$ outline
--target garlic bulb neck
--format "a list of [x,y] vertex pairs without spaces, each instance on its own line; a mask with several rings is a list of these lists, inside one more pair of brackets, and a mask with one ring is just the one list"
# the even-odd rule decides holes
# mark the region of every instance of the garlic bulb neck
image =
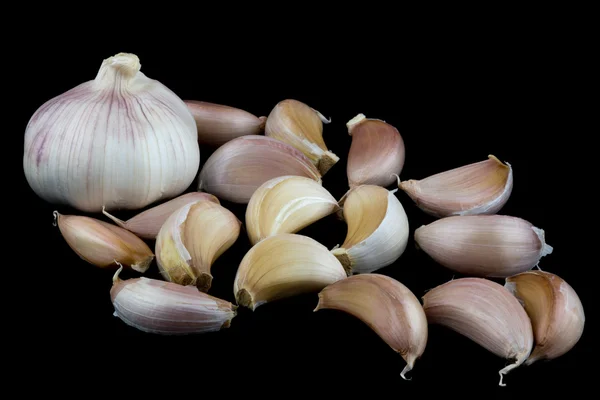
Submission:
[[95,79],[95,82],[101,85],[108,85],[116,83],[127,85],[139,73],[141,66],[140,60],[136,55],[127,53],[121,53],[108,58],[103,61]]

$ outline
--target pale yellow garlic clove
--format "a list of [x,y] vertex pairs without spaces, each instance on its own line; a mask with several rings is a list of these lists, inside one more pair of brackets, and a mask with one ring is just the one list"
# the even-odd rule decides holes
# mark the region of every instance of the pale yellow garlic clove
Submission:
[[210,289],[212,283],[211,266],[223,253],[233,245],[239,236],[241,223],[233,213],[221,205],[213,202],[201,200],[192,203],[188,203],[170,215],[157,235],[155,251],[160,272],[166,280],[183,285],[195,285],[200,290],[206,292]]
[[132,232],[143,239],[155,239],[160,229],[166,220],[172,213],[186,204],[201,200],[211,201],[220,204],[219,200],[213,195],[207,193],[197,192],[192,192],[177,197],[166,202],[151,208],[133,217],[126,221],[123,221],[108,213],[103,206],[102,212],[109,218],[119,226]]
[[289,175],[302,176],[321,182],[321,175],[314,165],[300,151],[285,143],[275,139],[259,135],[250,135],[233,139],[217,149],[208,159],[201,170],[198,189],[212,194],[223,200],[241,204],[247,204],[255,190],[265,182],[276,177]]
[[503,376],[524,363],[532,351],[534,341],[532,327],[529,317],[519,302],[508,290],[498,283],[482,278],[462,278],[453,280],[429,290],[423,297],[423,306],[429,324],[438,324],[446,327],[468,338],[497,356],[514,361],[499,371],[500,377],[500,386],[506,386],[503,382]]
[[271,179],[259,187],[252,196],[248,204],[245,216],[247,233],[252,245],[267,237],[280,233],[295,233],[315,222],[337,211],[340,207],[335,199],[321,184],[309,178],[298,176],[284,176]]
[[328,149],[323,139],[323,123],[331,123],[320,112],[299,101],[291,99],[287,99],[280,102],[276,105],[268,116],[265,128],[265,135],[289,144],[302,152],[318,169],[321,175],[325,175],[329,169],[339,161],[339,157],[330,151]]
[[581,300],[573,288],[563,279],[552,273],[540,271],[529,271],[507,278],[505,286],[523,305],[532,322],[535,341],[535,347],[525,364],[529,365],[536,361],[545,359],[550,360],[562,356],[573,348],[582,336],[585,323],[585,316]]
[[380,186],[372,185],[363,185],[351,189],[340,202],[343,206],[343,218],[347,223],[348,228],[345,241],[341,246],[331,251],[338,258],[343,265],[354,273],[369,273],[389,265],[396,261],[405,251],[409,236],[409,222],[403,206],[395,195],[396,190],[390,191]]
[[407,364],[401,373],[402,378],[407,379],[405,374],[413,369],[416,360],[420,358],[425,350],[428,338],[428,324],[425,313],[418,299],[405,285],[390,277],[378,274],[365,274],[352,276],[329,285],[319,293],[319,302],[314,311],[329,309],[339,310],[347,313],[361,320],[367,325],[396,352],[400,354]]
[[445,267],[462,274],[483,277],[494,277],[503,278],[532,269],[537,266],[541,258],[552,253],[553,248],[545,242],[545,234],[543,230],[534,226],[529,222],[521,218],[503,215],[477,215],[473,216],[454,216],[440,219],[416,229],[414,236],[416,244],[435,261]]
[[347,273],[337,259],[323,245],[311,238],[296,234],[283,233],[266,238],[252,247],[243,258],[237,271],[234,283],[234,294],[238,304],[253,310],[266,303],[306,293],[320,291],[328,285],[347,277]]

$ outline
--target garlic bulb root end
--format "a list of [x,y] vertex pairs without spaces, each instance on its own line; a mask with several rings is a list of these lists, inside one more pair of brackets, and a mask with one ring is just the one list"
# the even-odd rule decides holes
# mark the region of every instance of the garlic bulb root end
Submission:
[[339,157],[330,151],[326,151],[326,153],[325,151],[320,159],[319,159],[317,167],[319,171],[322,176],[326,173],[339,161]]
[[212,283],[213,277],[211,274],[203,272],[200,275],[197,279],[196,283],[196,287],[201,291],[204,292],[208,292],[211,287]]
[[338,248],[333,249],[331,252],[338,260],[342,265],[347,275],[350,276],[352,275],[352,262],[350,258],[346,249],[338,247]]
[[255,306],[253,298],[251,294],[245,289],[241,289],[235,294],[236,301],[239,305],[250,309],[253,311],[255,310]]
[[348,132],[350,136],[352,135],[352,131],[356,125],[357,125],[365,120],[366,118],[364,114],[360,113],[347,122],[346,127],[347,125]]

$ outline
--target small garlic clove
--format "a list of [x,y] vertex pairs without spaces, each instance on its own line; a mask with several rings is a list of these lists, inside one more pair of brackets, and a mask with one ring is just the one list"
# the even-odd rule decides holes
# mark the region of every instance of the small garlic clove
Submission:
[[239,236],[241,223],[233,213],[221,205],[213,202],[201,200],[185,205],[170,215],[159,232],[156,239],[155,250],[159,271],[166,280],[183,285],[195,285],[200,290],[206,292],[210,289],[212,283],[211,266],[223,253],[233,245]]
[[130,326],[147,333],[166,335],[175,335],[198,334],[219,331],[230,326],[231,322],[236,315],[237,306],[229,302],[204,293],[191,286],[184,286],[169,282],[143,277],[125,280],[119,279],[120,267],[114,277],[110,295],[114,310],[114,315]]
[[120,227],[87,216],[69,215],[63,215],[54,210],[55,225],[57,225],[63,237],[71,249],[81,258],[92,265],[102,268],[116,268],[119,263],[140,273],[146,272],[154,258],[154,254],[144,241],[132,233]]
[[506,278],[505,286],[523,305],[532,322],[535,341],[535,346],[525,364],[529,365],[536,361],[545,359],[550,360],[562,356],[573,348],[582,336],[585,323],[585,316],[581,300],[573,288],[563,279],[552,273],[540,271],[528,271]]
[[543,230],[534,226],[529,222],[517,217],[502,215],[474,215],[472,216],[455,216],[439,219],[427,225],[422,226],[415,230],[414,239],[419,248],[441,265],[456,272],[466,275],[485,277],[503,278],[532,269],[538,264],[541,258],[552,253],[553,248],[545,242],[545,234]]
[[301,294],[319,291],[331,284],[347,277],[347,273],[337,259],[330,253],[326,247],[313,239],[303,235],[283,233],[266,238],[252,247],[243,258],[237,271],[234,283],[234,294],[238,304],[253,310],[266,303]]
[[468,338],[492,353],[502,358],[515,361],[499,371],[500,377],[500,386],[506,386],[503,382],[503,376],[525,362],[532,350],[534,341],[532,327],[529,317],[519,302],[508,290],[498,283],[482,278],[462,278],[453,280],[429,290],[423,297],[423,306],[429,324],[438,324],[446,327]]
[[280,102],[276,105],[268,116],[265,128],[265,135],[289,144],[302,152],[318,169],[321,175],[325,175],[339,160],[338,156],[329,151],[323,139],[323,123],[331,123],[320,112],[299,101],[291,99],[287,99]]
[[258,135],[250,135],[233,139],[217,149],[208,159],[201,170],[198,189],[212,194],[223,200],[241,204],[247,204],[255,190],[265,182],[276,177],[289,175],[302,176],[321,182],[321,175],[314,165],[298,150],[288,144],[272,138]]
[[503,163],[493,155],[489,155],[487,160],[460,167],[436,174],[421,180],[410,180],[398,183],[399,188],[407,193],[420,209],[432,216],[440,218],[456,215],[474,215],[495,214],[505,205],[511,194],[513,186],[513,171],[511,165]]
[[331,214],[340,209],[334,197],[321,184],[309,178],[298,176],[284,176],[271,179],[259,187],[252,196],[248,204],[245,216],[247,233],[252,245],[267,237],[280,233],[295,233],[320,219]]
[[402,378],[407,379],[405,374],[413,369],[416,360],[420,358],[425,350],[428,337],[428,324],[424,310],[416,296],[405,285],[390,277],[378,274],[364,274],[352,276],[329,285],[319,293],[319,302],[314,311],[329,309],[343,311],[361,320],[367,325],[396,352],[400,354],[407,364],[401,373]]
[[358,114],[347,123],[348,132],[352,137],[347,163],[347,175],[350,188],[367,184],[376,185],[386,187],[396,182],[396,175],[400,176],[405,160],[405,145],[402,137],[397,129],[384,121],[376,119],[367,119],[364,114]]
[[137,215],[126,221],[123,221],[108,213],[103,206],[102,213],[109,218],[119,226],[132,232],[141,238],[146,239],[155,239],[160,229],[166,220],[172,213],[186,204],[201,200],[211,201],[220,204],[219,200],[213,195],[201,192],[192,192],[177,197],[166,202],[151,208]]
[[363,185],[354,188],[347,192],[343,199],[343,218],[347,223],[348,227],[346,239],[341,246],[331,251],[338,258],[343,265],[354,273],[369,273],[389,265],[396,261],[405,251],[409,236],[409,222],[403,206],[395,195],[396,190],[390,191],[380,186],[372,185]]

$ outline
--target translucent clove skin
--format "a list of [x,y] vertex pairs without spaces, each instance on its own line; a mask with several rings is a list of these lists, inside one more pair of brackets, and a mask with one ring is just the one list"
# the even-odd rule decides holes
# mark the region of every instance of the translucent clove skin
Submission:
[[512,192],[513,184],[513,170],[509,163],[503,163],[493,155],[489,155],[487,160],[471,164],[436,174],[421,180],[407,180],[398,184],[399,188],[408,194],[420,209],[432,216],[439,218],[457,215],[487,215],[496,214],[507,202]]
[[539,360],[551,360],[561,356],[569,351],[577,344],[583,333],[585,324],[585,316],[583,306],[579,297],[576,292],[565,280],[554,274],[542,271],[528,271],[511,277],[506,278],[505,286],[523,305],[532,322],[535,341],[535,347],[525,364],[529,365]]
[[504,278],[529,270],[537,266],[541,258],[552,253],[553,248],[545,242],[545,232],[523,219],[516,217],[504,215],[478,215],[474,216],[455,216],[439,219],[427,225],[422,226],[415,230],[414,238],[417,246],[442,266],[459,273],[470,276]]
[[117,268],[119,263],[140,273],[146,272],[154,258],[154,254],[144,241],[132,233],[120,227],[91,217],[74,215],[63,215],[54,210],[55,225],[57,225],[63,237],[71,249],[85,261],[97,267],[104,268]]
[[438,324],[446,327],[468,338],[497,356],[514,361],[499,371],[500,377],[500,386],[506,386],[503,382],[503,376],[524,363],[532,351],[534,339],[531,322],[526,312],[517,299],[503,286],[495,282],[482,278],[460,278],[447,282],[428,291],[423,297],[423,307],[429,324]]
[[343,311],[359,319],[367,325],[396,352],[400,354],[407,364],[401,373],[401,378],[406,379],[406,373],[412,370],[416,360],[420,358],[425,350],[428,338],[428,324],[425,313],[417,297],[405,285],[390,277],[378,274],[364,274],[352,276],[329,285],[318,294],[319,302],[314,311],[329,309]]

